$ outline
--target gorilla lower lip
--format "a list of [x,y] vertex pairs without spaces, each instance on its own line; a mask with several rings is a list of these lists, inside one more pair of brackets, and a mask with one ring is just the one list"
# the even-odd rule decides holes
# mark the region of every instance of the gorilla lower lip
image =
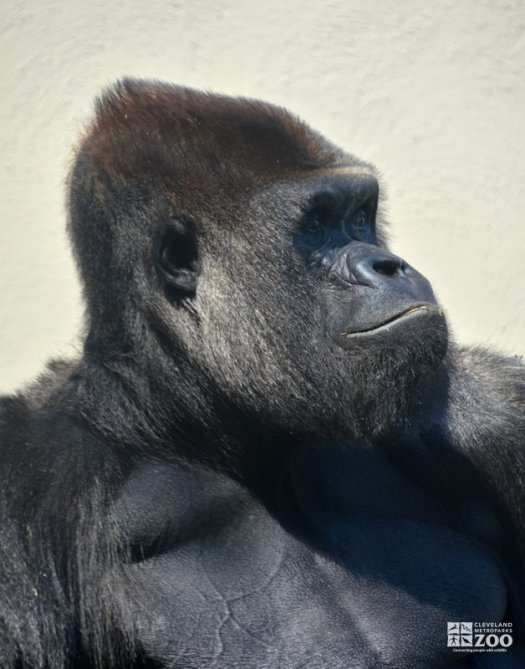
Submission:
[[342,332],[341,335],[349,338],[354,337],[364,336],[370,333],[374,333],[380,331],[387,330],[389,326],[404,318],[414,314],[432,313],[442,317],[444,316],[444,310],[439,306],[426,304],[412,307],[400,313],[395,315],[383,322],[365,329],[348,332]]

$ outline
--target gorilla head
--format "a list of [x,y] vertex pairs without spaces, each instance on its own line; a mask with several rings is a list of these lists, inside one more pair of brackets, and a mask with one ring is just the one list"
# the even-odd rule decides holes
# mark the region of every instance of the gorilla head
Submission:
[[163,417],[206,414],[208,422],[235,411],[257,423],[294,433],[327,431],[351,436],[380,434],[402,425],[419,382],[441,363],[447,348],[446,324],[427,280],[403,260],[387,251],[381,229],[381,204],[377,179],[371,166],[341,151],[284,110],[259,102],[206,94],[166,84],[125,80],[110,90],[99,102],[95,119],[82,144],[71,178],[71,232],[84,284],[89,320],[86,354],[119,370],[122,383],[137,370],[144,381],[142,403],[150,396],[155,415]]

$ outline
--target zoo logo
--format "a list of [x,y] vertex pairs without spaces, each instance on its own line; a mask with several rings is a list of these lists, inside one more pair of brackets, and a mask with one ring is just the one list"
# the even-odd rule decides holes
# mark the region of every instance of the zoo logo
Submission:
[[447,646],[451,648],[456,652],[506,652],[507,648],[511,646],[513,642],[512,633],[512,623],[483,623],[461,622],[447,622]]

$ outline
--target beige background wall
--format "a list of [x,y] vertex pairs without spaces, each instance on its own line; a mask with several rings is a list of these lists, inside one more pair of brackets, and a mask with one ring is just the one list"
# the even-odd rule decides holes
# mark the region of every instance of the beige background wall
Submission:
[[327,0],[159,0],[125,0],[121,3],[98,0],[1,0],[0,123],[1,196],[0,201],[0,390],[10,390],[37,373],[48,356],[76,351],[82,311],[77,283],[64,232],[64,181],[73,145],[100,87],[124,74],[165,79],[207,89],[259,97],[290,107],[335,141],[379,166],[388,185],[392,248],[429,276],[448,313],[458,340],[489,343],[511,353],[525,353],[525,4],[522,0]]

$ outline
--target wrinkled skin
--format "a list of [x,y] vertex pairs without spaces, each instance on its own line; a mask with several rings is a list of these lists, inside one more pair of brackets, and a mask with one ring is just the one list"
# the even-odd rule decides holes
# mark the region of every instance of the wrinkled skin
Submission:
[[[0,565],[0,664],[1,668],[268,669],[426,669],[430,667],[512,669],[525,666],[522,644],[524,627],[523,498],[525,372],[519,361],[449,344],[446,319],[427,279],[385,245],[380,188],[372,167],[335,147],[287,112],[259,102],[209,95],[169,85],[127,80],[110,89],[98,102],[95,119],[81,143],[70,179],[69,228],[88,306],[83,357],[68,363],[56,363],[26,392],[2,399],[0,418]],[[465,654],[446,647],[448,621],[513,622],[514,644],[505,654]]]

